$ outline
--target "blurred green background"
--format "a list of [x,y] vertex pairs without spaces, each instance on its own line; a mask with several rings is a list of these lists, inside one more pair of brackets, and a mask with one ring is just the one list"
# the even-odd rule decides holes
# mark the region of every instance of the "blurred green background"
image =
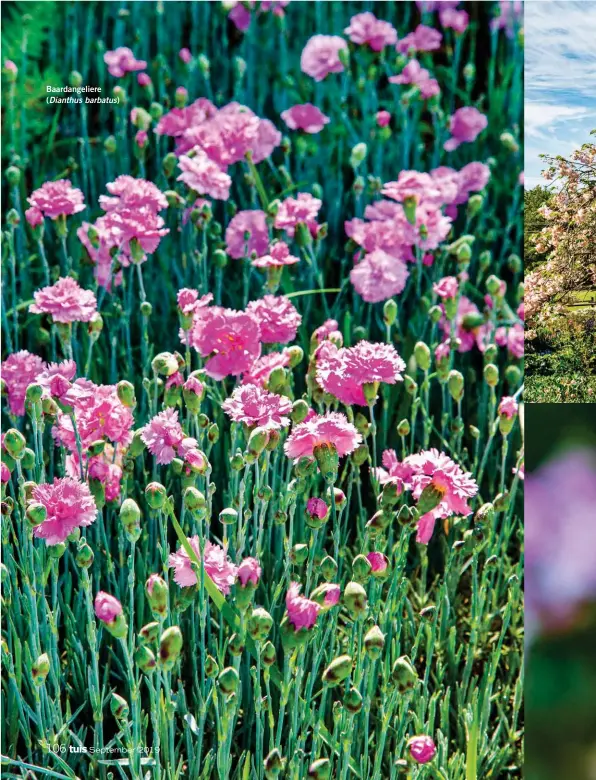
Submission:
[[[567,634],[538,639],[526,655],[526,765],[525,776],[527,780],[596,780],[596,605],[582,616],[581,624]],[[534,470],[560,450],[578,444],[596,445],[596,405],[527,404],[525,421],[526,437],[526,463],[528,472]],[[596,506],[593,516],[585,519],[596,523]]]

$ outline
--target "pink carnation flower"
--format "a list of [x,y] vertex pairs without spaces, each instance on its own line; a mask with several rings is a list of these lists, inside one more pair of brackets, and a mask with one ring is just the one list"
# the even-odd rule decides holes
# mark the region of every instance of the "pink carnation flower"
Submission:
[[514,397],[505,396],[501,400],[498,407],[498,414],[506,416],[509,420],[517,416],[518,410],[518,404]]
[[387,558],[383,553],[372,551],[365,556],[371,565],[372,571],[374,573],[381,573],[385,571],[388,567],[388,562]]
[[421,24],[416,27],[415,31],[410,33],[397,43],[396,50],[403,54],[407,54],[411,50],[427,52],[436,50],[440,48],[442,38],[442,34],[436,29]]
[[302,52],[300,63],[302,72],[314,78],[316,82],[324,80],[329,73],[338,73],[344,71],[344,66],[340,59],[340,52],[348,53],[348,46],[346,41],[339,36],[319,35],[314,35],[307,42]]
[[121,603],[113,596],[103,591],[99,591],[96,596],[94,604],[95,614],[98,619],[104,623],[111,624],[118,616],[122,614],[123,610]]
[[44,216],[41,210],[35,207],[31,207],[25,211],[25,217],[29,225],[33,228],[37,227],[44,223]]
[[287,398],[267,391],[256,385],[244,384],[235,389],[231,396],[222,405],[222,409],[233,421],[243,423],[250,427],[258,426],[270,429],[278,429],[287,427],[290,423],[289,414],[292,409],[292,402]]
[[290,362],[289,352],[285,349],[281,352],[271,352],[261,356],[255,360],[247,372],[243,374],[242,384],[252,384],[260,386],[264,386],[268,381],[273,371],[277,368],[284,368],[288,366]]
[[317,220],[318,213],[322,205],[322,201],[314,197],[308,193],[298,193],[296,198],[290,197],[281,202],[276,215],[274,224],[277,229],[281,230],[285,230],[289,237],[293,237],[297,225],[301,223],[306,225],[313,236],[315,235],[318,227]]
[[376,249],[364,257],[350,272],[350,280],[358,293],[367,303],[375,303],[386,300],[403,291],[409,275],[405,263],[380,249]]
[[107,184],[106,188],[112,197],[101,195],[99,201],[102,208],[107,212],[123,208],[138,209],[147,208],[156,213],[168,207],[167,199],[161,190],[153,183],[141,178],[135,178],[129,175],[120,175],[114,181]]
[[[117,453],[114,463],[114,447],[107,443],[103,452],[99,455],[85,459],[88,477],[99,480],[104,487],[106,502],[117,501],[120,497],[122,476],[123,476],[121,455]],[[75,479],[80,479],[80,466],[77,452],[72,452],[65,458],[65,466],[66,474]]]
[[254,251],[259,256],[265,255],[269,247],[269,232],[266,222],[266,214],[260,210],[245,210],[237,212],[228,225],[225,235],[227,252],[232,258],[239,259],[249,255]]
[[246,587],[249,582],[253,585],[257,587],[262,574],[262,570],[258,560],[252,557],[248,557],[243,559],[237,569],[237,577],[243,587]]
[[11,473],[7,466],[4,462],[0,462],[0,481],[3,483],[7,483],[11,477]]
[[393,45],[397,43],[397,33],[394,27],[388,22],[376,18],[374,14],[370,12],[363,12],[352,17],[349,26],[345,28],[344,33],[349,36],[351,41],[357,44],[362,45],[366,44],[374,51],[379,52],[389,45]]
[[321,608],[319,604],[305,597],[300,595],[301,585],[292,581],[286,595],[286,607],[289,621],[296,631],[303,629],[309,630],[315,625],[318,614]]
[[392,76],[387,80],[392,83],[407,85],[414,85],[418,87],[421,95],[424,99],[428,99],[440,94],[440,88],[437,80],[430,77],[430,72],[422,67],[416,59],[411,59],[405,66],[400,75]]
[[53,285],[42,288],[34,293],[35,303],[29,306],[29,311],[33,313],[50,315],[54,322],[66,323],[77,322],[87,322],[91,320],[97,309],[97,301],[93,292],[81,288],[75,280],[70,277],[62,277]]
[[8,356],[1,364],[1,373],[6,385],[10,410],[13,415],[21,416],[25,414],[25,400],[27,387],[36,380],[38,375],[44,370],[45,364],[42,358],[24,349]]
[[439,17],[441,25],[445,28],[451,28],[457,33],[461,34],[467,29],[469,22],[469,16],[467,12],[462,10],[458,10],[453,8],[440,9]]
[[251,313],[258,322],[260,327],[260,340],[264,343],[278,343],[285,344],[295,339],[298,328],[302,320],[301,316],[289,299],[284,296],[266,295],[262,298],[248,303],[246,311]]
[[149,87],[152,83],[151,79],[149,75],[145,73],[139,73],[137,76],[137,83],[142,87]]
[[433,291],[442,299],[453,299],[457,297],[459,286],[457,278],[452,276],[443,277],[443,278],[433,285]]
[[287,244],[282,241],[276,241],[270,246],[268,254],[256,258],[252,261],[252,265],[259,268],[276,267],[282,267],[286,265],[291,265],[299,262],[299,258],[290,254],[290,251]]
[[189,64],[192,60],[192,55],[190,51],[187,47],[182,47],[179,52],[178,55],[181,61],[185,64]]
[[332,444],[340,457],[347,455],[354,451],[362,441],[362,437],[353,424],[349,422],[344,414],[335,412],[329,412],[322,415],[316,415],[294,427],[284,446],[284,451],[288,457],[296,460],[303,457],[313,458],[315,446]]
[[435,449],[432,449],[408,456],[400,464],[394,450],[386,450],[383,455],[383,468],[377,469],[377,476],[381,484],[392,481],[411,493],[417,502],[425,489],[430,485],[441,497],[440,503],[431,510],[422,514],[418,522],[417,542],[427,544],[432,536],[436,519],[446,518],[454,514],[466,516],[472,512],[466,500],[478,494],[478,487],[471,474],[463,471],[451,458]]
[[[45,182],[39,189],[35,190],[27,200],[31,207],[41,213],[46,217],[54,220],[61,216],[69,216],[81,212],[86,208],[82,191],[73,187],[70,180],[65,179],[52,182]],[[34,221],[38,222],[39,216],[35,215]]]
[[142,429],[141,438],[146,445],[150,453],[156,456],[156,463],[161,464],[170,464],[176,455],[176,449],[185,436],[178,420],[178,411],[171,408],[168,408],[153,417],[146,426]]
[[[206,540],[204,550],[204,570],[217,587],[224,595],[228,595],[237,575],[237,568],[228,557],[225,549]],[[189,587],[197,584],[198,580],[196,573],[193,569],[190,557],[184,548],[180,547],[177,552],[169,555],[168,565],[175,568],[174,579],[176,583],[182,587]],[[194,536],[187,539],[199,561],[201,561],[199,536]]]
[[[476,305],[465,296],[461,295],[459,299],[457,312],[455,320],[456,326],[456,337],[458,340],[458,351],[462,353],[472,350],[474,346],[481,344],[484,333],[483,326],[478,324],[478,320],[480,313]],[[450,336],[451,332],[451,324],[446,318],[442,318],[440,324],[446,336]]]
[[390,112],[385,110],[377,111],[376,118],[376,122],[379,127],[385,127],[389,125],[391,118]]
[[325,125],[329,123],[330,119],[320,111],[318,107],[310,103],[295,105],[281,113],[281,117],[289,128],[293,130],[301,130],[310,134],[315,134],[320,132]]
[[209,356],[205,368],[207,375],[218,380],[229,375],[235,376],[249,371],[255,360],[260,354],[260,331],[259,324],[252,313],[214,307],[198,317],[191,333],[191,344],[204,357]]
[[65,542],[67,538],[76,528],[89,526],[96,520],[97,510],[95,502],[87,484],[68,477],[54,479],[53,484],[43,483],[35,486],[32,492],[33,501],[42,504],[46,510],[46,518],[41,525],[35,527],[33,533],[36,538],[42,538],[46,540],[46,544],[50,546]]
[[412,201],[417,205],[423,200],[431,203],[435,205],[442,205],[441,193],[430,175],[422,172],[405,170],[400,172],[397,181],[386,182],[382,190],[383,195],[399,202]]
[[117,78],[122,78],[126,73],[143,70],[147,67],[147,62],[136,59],[130,48],[126,47],[120,47],[114,50],[105,52],[103,60],[108,67],[109,74]]
[[363,393],[364,385],[382,382],[390,384],[403,380],[402,372],[406,369],[405,363],[392,345],[380,343],[375,344],[362,340],[352,347],[338,349],[332,345],[327,348],[322,356],[317,359],[316,379],[322,388],[346,404],[369,405]]
[[192,156],[181,155],[178,164],[182,171],[181,175],[177,177],[177,181],[182,181],[192,190],[202,195],[207,195],[218,200],[228,200],[232,181],[230,176],[221,170],[217,164],[211,161],[204,151],[197,147]]
[[453,114],[450,119],[450,131],[452,137],[443,144],[446,151],[452,151],[459,147],[463,142],[473,142],[478,136],[488,125],[487,117],[474,107],[462,107]]
[[495,333],[495,343],[500,346],[506,346],[510,354],[519,359],[524,356],[524,325],[517,323],[510,327],[498,327]]
[[[199,98],[191,104],[183,108],[174,108],[162,116],[159,120],[155,129],[155,133],[159,135],[165,135],[179,139],[190,129],[200,124],[217,113],[217,109],[213,103],[206,98]],[[185,148],[181,151],[188,151],[195,144],[185,144]]]
[[407,744],[410,754],[416,763],[421,764],[425,764],[432,760],[436,753],[436,747],[434,742],[431,737],[423,735],[412,737]]
[[322,520],[326,518],[329,512],[329,507],[323,499],[316,497],[310,497],[307,502],[307,513],[312,517]]

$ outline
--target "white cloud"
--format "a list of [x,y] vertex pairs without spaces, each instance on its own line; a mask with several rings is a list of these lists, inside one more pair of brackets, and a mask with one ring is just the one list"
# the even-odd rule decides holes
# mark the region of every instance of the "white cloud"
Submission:
[[559,105],[551,103],[536,101],[526,101],[524,109],[524,122],[526,131],[528,135],[533,136],[544,137],[544,131],[551,128],[557,124],[587,114],[589,110],[584,106],[579,106]]

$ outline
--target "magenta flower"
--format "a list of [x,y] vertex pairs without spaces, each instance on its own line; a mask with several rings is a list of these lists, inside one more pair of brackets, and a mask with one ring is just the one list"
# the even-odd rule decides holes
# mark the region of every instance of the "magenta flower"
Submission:
[[259,324],[254,315],[248,312],[212,307],[204,311],[196,320],[191,333],[191,345],[204,357],[209,357],[204,367],[207,375],[218,380],[229,375],[235,376],[249,371],[261,350]]
[[388,559],[383,553],[372,551],[367,554],[366,557],[370,564],[371,564],[372,572],[377,574],[382,573],[386,571],[388,567]]
[[450,131],[452,137],[443,144],[446,151],[452,151],[459,147],[462,143],[475,141],[478,136],[488,125],[487,117],[474,107],[464,107],[455,111],[450,120]]
[[299,258],[290,254],[289,248],[285,242],[281,241],[276,241],[270,246],[268,254],[256,258],[252,261],[252,265],[259,268],[278,267],[282,267],[286,265],[292,265],[299,262]]
[[248,557],[243,559],[237,569],[237,577],[243,587],[246,587],[249,582],[253,585],[257,587],[262,574],[262,570],[258,560],[252,557]]
[[45,483],[36,485],[32,492],[33,501],[42,504],[46,510],[46,519],[38,526],[34,528],[33,533],[36,538],[42,538],[46,540],[46,545],[51,546],[65,542],[67,538],[76,528],[89,526],[96,520],[97,510],[95,502],[87,484],[68,477],[54,479],[53,484]]
[[228,225],[225,235],[227,253],[233,258],[238,259],[249,256],[253,251],[259,256],[265,255],[269,247],[269,232],[266,222],[266,214],[260,210],[246,210],[237,212]]
[[[482,337],[484,332],[483,327],[478,321],[480,313],[476,305],[465,296],[461,295],[459,299],[457,312],[455,320],[456,324],[456,336],[458,340],[458,351],[462,353],[470,350],[482,343]],[[450,336],[451,332],[451,324],[446,318],[442,318],[440,324],[446,336]],[[441,306],[444,309],[443,303]]]
[[522,358],[524,354],[524,325],[517,323],[510,327],[500,327],[495,330],[495,343],[500,346],[506,346],[510,354],[516,358]]
[[391,118],[390,112],[385,110],[377,111],[376,118],[376,122],[379,127],[385,127],[389,125]]
[[0,464],[0,482],[5,483],[9,481],[11,477],[11,473],[7,465],[3,461]]
[[141,178],[136,178],[129,175],[120,175],[114,181],[107,184],[106,188],[112,197],[103,195],[99,197],[100,206],[107,212],[124,208],[137,209],[147,208],[156,213],[168,207],[167,199],[161,190],[153,183]]
[[415,31],[410,33],[397,43],[396,50],[402,54],[406,54],[411,50],[426,52],[434,51],[440,48],[442,38],[442,34],[436,29],[421,24],[416,27]]
[[310,193],[298,193],[297,198],[291,197],[287,198],[280,204],[276,215],[274,224],[277,229],[281,230],[285,230],[288,236],[293,237],[296,228],[298,224],[302,224],[306,225],[313,236],[315,235],[318,227],[317,220],[318,213],[322,205],[322,201],[314,197]]
[[252,384],[260,386],[264,386],[268,381],[273,371],[277,368],[284,368],[288,366],[290,362],[290,358],[287,349],[280,352],[272,352],[261,356],[255,360],[248,371],[243,374],[242,384]]
[[439,280],[439,282],[433,284],[433,291],[442,299],[455,299],[458,293],[459,285],[457,278],[452,276],[447,276]]
[[363,12],[352,17],[349,26],[345,28],[344,33],[349,36],[350,40],[355,43],[361,45],[367,44],[374,51],[379,52],[389,45],[393,45],[397,43],[397,33],[394,27],[388,22],[376,18],[374,14],[370,12]]
[[91,320],[97,309],[97,301],[93,292],[81,288],[75,280],[70,277],[62,277],[53,285],[42,288],[34,293],[35,303],[29,306],[29,311],[38,314],[47,314],[51,316],[53,321],[62,323],[81,322],[87,322]]
[[25,217],[29,225],[33,228],[37,227],[44,223],[44,215],[41,210],[35,207],[31,207],[25,211]]
[[123,610],[121,603],[113,596],[103,591],[99,591],[96,595],[94,604],[95,614],[98,619],[106,624],[110,624],[114,622],[118,616],[122,614]]
[[147,62],[136,59],[131,49],[124,47],[120,47],[114,50],[105,52],[103,60],[108,67],[109,74],[117,78],[122,78],[126,73],[143,70],[147,67]]
[[[96,456],[86,458],[84,463],[89,478],[99,480],[104,486],[106,503],[120,499],[122,476],[122,456],[117,452],[114,463],[114,449],[112,445],[106,443],[104,452]],[[65,458],[65,471],[68,476],[78,480],[80,476],[80,463],[77,452],[72,452]]]
[[248,303],[246,310],[254,316],[260,327],[260,340],[264,343],[276,343],[285,344],[295,339],[298,328],[302,320],[301,316],[288,298],[283,296],[266,295],[262,298]]
[[326,392],[330,393],[347,405],[354,404],[367,406],[368,402],[364,394],[364,385],[382,382],[390,384],[403,380],[402,372],[406,369],[405,363],[392,345],[381,343],[375,344],[361,339],[353,348],[337,348],[330,344],[317,358],[316,377],[319,384]]
[[309,630],[315,625],[318,614],[321,608],[319,604],[305,597],[300,595],[301,585],[296,582],[292,582],[286,594],[286,607],[289,621],[296,630],[304,629]]
[[295,426],[284,445],[284,451],[288,457],[296,460],[302,457],[314,458],[314,448],[321,445],[333,445],[340,457],[347,455],[354,451],[362,441],[362,437],[353,424],[349,422],[344,414],[335,412],[329,412],[322,415],[314,415],[309,419]]
[[[46,182],[31,195],[27,200],[31,207],[41,213],[45,217],[55,220],[62,216],[69,216],[81,212],[86,208],[83,193],[78,189],[73,187],[71,181],[67,179],[62,179],[54,182]],[[37,224],[40,217],[36,214],[31,216]]]
[[327,583],[322,586],[325,592],[325,596],[323,606],[326,608],[330,608],[337,605],[339,602],[341,590],[339,585],[332,583]]
[[322,81],[328,74],[343,72],[344,66],[340,58],[340,52],[348,53],[348,46],[346,41],[339,36],[321,35],[314,35],[307,42],[302,52],[300,63],[302,72],[310,76],[317,82]]
[[[199,98],[191,104],[183,108],[174,108],[160,118],[155,129],[155,133],[159,135],[166,135],[181,140],[186,132],[199,125],[206,120],[216,115],[218,110],[213,103],[206,98]],[[184,140],[184,144],[183,152],[191,149],[195,145]]]
[[192,156],[181,155],[178,164],[182,171],[181,175],[177,177],[177,181],[182,181],[192,190],[202,195],[208,195],[217,200],[228,200],[230,187],[232,182],[231,178],[227,173],[223,172],[217,164],[211,161],[204,151],[197,147]]
[[[204,551],[204,567],[205,571],[217,587],[224,595],[228,595],[237,575],[237,568],[231,561],[223,548],[206,540]],[[184,548],[180,547],[177,552],[169,555],[168,565],[175,568],[174,579],[176,583],[182,587],[189,587],[197,584],[198,580],[197,575],[192,566],[190,557]],[[195,553],[198,560],[201,561],[199,537],[195,535],[187,540]]]
[[498,411],[499,415],[505,415],[508,419],[512,419],[517,416],[518,410],[518,404],[514,397],[506,396],[501,399],[498,407]]
[[441,192],[436,186],[432,178],[429,174],[406,170],[399,173],[397,181],[386,182],[382,190],[383,195],[399,202],[411,201],[418,205],[421,201],[429,202],[435,205],[441,205]]
[[171,408],[167,408],[152,418],[146,426],[142,429],[141,438],[146,445],[150,453],[154,455],[158,464],[170,464],[176,455],[176,449],[185,436],[178,420],[178,411]]
[[1,365],[1,373],[6,385],[10,410],[13,415],[21,416],[25,414],[25,398],[28,385],[36,381],[37,377],[45,368],[45,364],[42,358],[25,350],[8,355]]
[[436,753],[436,747],[434,742],[431,737],[422,735],[424,736],[414,736],[408,741],[407,746],[414,761],[419,764],[425,764],[432,760]]
[[269,429],[278,429],[288,427],[291,421],[288,416],[292,409],[292,402],[288,398],[269,392],[254,384],[243,384],[235,389],[231,396],[222,404],[222,408],[229,417],[236,422],[243,423],[250,427],[257,426]]
[[320,132],[326,124],[330,123],[330,119],[320,111],[318,107],[310,103],[304,104],[297,104],[281,113],[281,117],[288,127],[293,130],[301,130],[310,134],[315,134]]
[[440,10],[439,17],[441,25],[445,28],[451,28],[457,33],[461,34],[467,29],[469,22],[469,16],[467,12],[462,10],[457,10],[454,8],[446,8]]
[[375,303],[386,300],[391,297],[402,292],[405,286],[409,273],[404,262],[380,249],[376,249],[365,255],[350,272],[350,280],[359,295],[368,303]]
[[425,100],[440,94],[440,88],[437,80],[431,78],[429,70],[422,68],[417,59],[411,59],[405,66],[399,75],[393,76],[388,79],[390,83],[409,85],[414,85],[418,87],[421,95]]
[[326,518],[329,512],[329,507],[323,499],[315,497],[308,498],[306,512],[312,517],[322,520]]
[[182,47],[179,52],[178,55],[181,61],[185,64],[189,64],[192,60],[192,55],[190,51],[187,47]]
[[138,73],[137,78],[137,83],[142,87],[149,87],[152,83],[151,79],[149,75],[145,73]]

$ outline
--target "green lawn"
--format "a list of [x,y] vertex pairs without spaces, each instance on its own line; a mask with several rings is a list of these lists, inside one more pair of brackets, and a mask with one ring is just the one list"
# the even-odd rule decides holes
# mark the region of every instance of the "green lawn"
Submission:
[[526,376],[525,395],[526,401],[530,403],[591,403],[596,401],[596,376],[588,376],[578,373],[564,376]]

